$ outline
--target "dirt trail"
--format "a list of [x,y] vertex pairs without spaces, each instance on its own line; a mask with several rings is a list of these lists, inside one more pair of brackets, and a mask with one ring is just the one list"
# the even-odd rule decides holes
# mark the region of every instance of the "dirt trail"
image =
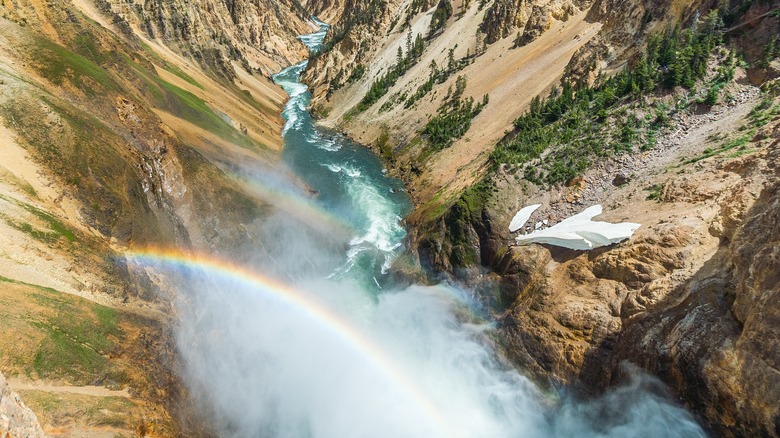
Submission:
[[104,387],[96,386],[78,386],[56,385],[43,381],[29,381],[16,378],[11,378],[7,380],[12,390],[17,392],[30,390],[47,392],[52,393],[64,393],[100,397],[116,397],[131,398],[128,389],[116,390],[112,390]]

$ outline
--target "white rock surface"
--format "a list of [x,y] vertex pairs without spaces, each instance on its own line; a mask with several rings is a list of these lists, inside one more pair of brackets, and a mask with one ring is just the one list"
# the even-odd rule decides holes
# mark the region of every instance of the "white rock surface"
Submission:
[[[602,205],[594,205],[576,215],[572,216],[549,228],[516,237],[517,241],[522,244],[541,243],[579,250],[588,250],[621,242],[631,237],[641,225],[637,223],[624,222],[616,224],[591,220],[602,213]],[[518,213],[522,212],[531,207],[527,207]],[[530,206],[534,207],[532,211],[539,206]]]
[[8,437],[19,438],[45,438],[44,432],[38,422],[36,415],[28,408],[24,404],[18,394],[12,391],[5,380],[4,376],[0,373],[0,437],[4,438]]

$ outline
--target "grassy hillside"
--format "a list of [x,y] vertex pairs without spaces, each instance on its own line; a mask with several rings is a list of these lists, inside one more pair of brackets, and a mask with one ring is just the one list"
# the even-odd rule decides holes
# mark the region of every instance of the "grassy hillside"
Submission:
[[171,297],[159,289],[144,270],[126,264],[122,253],[131,247],[154,246],[220,250],[246,240],[245,225],[263,217],[268,207],[241,189],[227,171],[243,166],[274,166],[279,157],[282,93],[268,78],[243,69],[226,75],[224,69],[242,68],[227,62],[217,71],[133,29],[108,11],[100,12],[92,2],[41,2],[36,0],[0,1],[0,165],[0,329],[0,370],[37,414],[48,435],[185,436],[206,427],[193,421],[186,394],[176,376],[176,358],[169,334]]
[[[166,387],[148,379],[157,372],[160,377],[171,374],[157,365],[166,347],[164,340],[156,340],[159,322],[133,313],[105,306],[48,288],[44,288],[0,277],[0,305],[3,309],[3,323],[0,329],[0,368],[20,391],[26,403],[37,413],[43,427],[53,436],[58,436],[57,430],[69,430],[74,434],[109,428],[117,434],[133,435],[140,428],[154,429],[159,436],[170,436],[176,432],[175,423],[165,411],[147,402],[168,396]],[[89,385],[83,390],[77,389]]]
[[[680,114],[709,111],[716,104],[733,100],[734,96],[724,89],[734,81],[735,69],[751,67],[741,55],[740,49],[724,40],[724,11],[715,10],[694,25],[684,29],[674,27],[650,37],[639,58],[613,76],[599,76],[594,83],[564,81],[561,87],[554,88],[546,98],[535,97],[531,102],[529,110],[514,121],[513,128],[496,146],[489,158],[486,174],[460,197],[435,198],[421,208],[427,221],[438,219],[456,200],[474,214],[492,197],[498,173],[511,175],[518,183],[524,180],[543,187],[570,185],[596,162],[626,154],[646,152],[654,149],[659,135],[668,128],[670,120]],[[739,149],[771,116],[776,109],[769,104],[755,111],[769,111],[770,116],[754,116],[755,122],[737,137],[716,143],[705,155],[711,156]],[[752,62],[758,66],[767,62],[765,57]],[[691,158],[689,164],[701,158]],[[774,51],[768,57],[775,58]]]

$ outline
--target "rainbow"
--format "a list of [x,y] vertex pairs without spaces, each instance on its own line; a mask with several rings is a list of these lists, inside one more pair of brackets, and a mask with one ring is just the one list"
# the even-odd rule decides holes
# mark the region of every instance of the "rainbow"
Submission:
[[331,234],[335,232],[342,233],[346,236],[351,236],[355,234],[354,226],[348,223],[338,216],[324,209],[311,199],[291,189],[285,189],[261,182],[255,179],[249,179],[233,174],[227,174],[235,183],[243,187],[246,193],[295,217],[315,229]]
[[142,250],[124,252],[124,256],[129,260],[137,260],[143,264],[158,263],[168,264],[173,267],[189,269],[199,269],[220,274],[249,284],[265,295],[293,308],[317,323],[360,353],[374,366],[398,385],[437,426],[444,436],[457,436],[448,429],[448,423],[439,410],[394,363],[386,354],[354,327],[328,309],[279,281],[269,278],[238,264],[212,256],[200,253],[190,253],[171,248],[146,248]]

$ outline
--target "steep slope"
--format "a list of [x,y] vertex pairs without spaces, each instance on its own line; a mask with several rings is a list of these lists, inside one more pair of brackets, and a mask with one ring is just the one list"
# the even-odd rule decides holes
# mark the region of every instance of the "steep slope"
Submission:
[[[764,85],[764,92],[748,83],[746,71],[738,68],[735,81],[723,91],[729,99],[711,107],[694,103],[692,109],[676,112],[658,134],[653,147],[626,154],[598,158],[567,185],[523,182],[510,166],[499,168],[488,186],[468,192],[435,223],[419,230],[415,238],[422,264],[473,285],[499,322],[498,336],[509,357],[547,383],[582,386],[583,392],[594,392],[621,379],[621,363],[628,360],[661,377],[687,405],[704,418],[716,436],[776,436],[778,379],[775,323],[777,286],[771,279],[778,268],[772,255],[778,237],[764,225],[771,219],[777,198],[777,156],[780,107],[775,81]],[[524,232],[554,223],[597,202],[605,206],[604,220],[641,222],[642,226],[632,240],[610,248],[583,252],[543,246],[515,246],[507,226],[516,209],[538,203],[543,205]],[[541,159],[524,168],[527,175],[557,169]],[[626,106],[625,111],[641,110],[642,106]],[[547,150],[553,162],[562,158]],[[680,99],[674,93],[664,99]]]
[[[431,62],[447,66],[448,49],[458,42],[458,48],[454,53],[456,60],[465,57],[478,43],[461,41],[457,36],[475,34],[482,19],[476,2],[467,15],[451,26],[426,49],[426,53],[416,65],[370,109],[355,117],[342,127],[365,143],[374,143],[381,133],[387,131],[391,144],[397,144],[397,167],[412,180],[413,196],[422,203],[436,196],[446,197],[472,183],[478,174],[491,148],[479,146],[493,144],[499,140],[513,119],[519,115],[532,97],[543,92],[556,82],[573,52],[597,31],[598,26],[586,24],[581,14],[557,28],[538,44],[510,51],[511,41],[505,40],[491,47],[471,64],[441,84],[430,98],[426,98],[407,110],[403,104],[390,102],[390,110],[382,110],[387,101],[400,94],[410,94],[427,79]],[[419,158],[425,151],[425,144],[414,140],[427,121],[440,105],[447,89],[453,87],[458,76],[464,76],[468,81],[465,95],[479,99],[486,94],[490,95],[490,103],[474,120],[468,132],[450,147],[432,156],[423,164]],[[383,47],[377,60],[365,63],[375,67],[367,72],[365,81],[348,87],[333,97],[334,106],[342,111],[332,111],[322,123],[328,124],[343,117],[346,111],[356,106],[367,90],[371,80],[381,72],[381,66],[392,63],[398,47],[404,44],[404,33],[399,33],[393,42]],[[422,15],[413,29],[419,28],[418,34],[426,31],[429,16]],[[481,74],[489,68],[490,75]],[[349,126],[356,126],[354,133]]]
[[[431,21],[440,5],[407,1],[388,3],[369,25],[353,25],[331,50],[311,64],[305,78],[315,89],[314,108],[321,114],[324,125],[343,130],[366,144],[378,146],[380,141],[391,154],[394,171],[410,183],[411,194],[422,210],[431,210],[449,202],[483,174],[488,157],[496,144],[512,126],[512,121],[525,112],[534,96],[545,94],[565,76],[583,78],[608,68],[617,68],[636,52],[636,48],[651,32],[688,18],[696,13],[699,2],[686,2],[684,6],[672,2],[622,3],[615,5],[599,2],[452,2],[453,15],[435,32],[431,32]],[[464,97],[479,100],[488,94],[489,102],[473,119],[466,131],[445,148],[432,146],[424,133],[425,125],[444,105],[459,76],[467,79]],[[426,39],[424,52],[375,103],[364,109],[359,105],[377,80],[391,70],[400,49],[407,54],[409,34],[413,40],[419,35]],[[424,88],[432,75],[432,62],[443,71],[420,99],[409,98]]]
[[[510,359],[545,384],[571,387],[584,394],[595,394],[623,379],[623,362],[627,360],[660,377],[719,436],[778,436],[778,393],[776,313],[776,233],[768,228],[777,198],[778,97],[778,2],[606,2],[438,2],[422,13],[409,2],[392,3],[367,26],[356,26],[311,65],[306,77],[319,93],[315,106],[325,124],[361,139],[384,158],[389,168],[408,182],[417,207],[410,219],[412,252],[434,281],[460,281],[472,287],[498,323],[496,337]],[[630,242],[586,253],[539,245],[515,246],[506,226],[521,206],[543,204],[523,233],[550,225],[597,202],[605,206],[604,220],[641,222],[642,226]],[[416,50],[416,34],[425,39],[423,51]],[[485,106],[471,104],[490,94]]]
[[[112,20],[127,36],[132,36],[131,29],[151,39],[161,40],[168,47],[176,50],[199,63],[206,70],[211,70],[231,77],[235,75],[231,63],[236,62],[249,71],[255,70],[267,77],[307,55],[305,47],[294,37],[309,29],[307,24],[308,14],[296,0],[271,1],[229,0],[169,1],[153,0],[141,2],[120,2],[105,0],[95,0],[96,7],[103,12],[113,16]],[[77,2],[90,7],[89,0]]]
[[170,292],[156,284],[154,274],[127,261],[125,253],[151,246],[209,250],[218,253],[247,242],[258,219],[273,210],[274,199],[247,192],[238,179],[242,170],[275,168],[280,158],[283,92],[266,76],[281,66],[301,60],[305,52],[294,36],[308,28],[296,3],[203,1],[197,9],[187,2],[147,2],[130,7],[125,3],[84,0],[49,2],[34,0],[0,1],[0,241],[0,297],[3,323],[0,345],[0,369],[38,415],[47,435],[99,434],[153,436],[207,435],[209,427],[195,412],[177,376],[178,360],[170,330],[172,313]]

